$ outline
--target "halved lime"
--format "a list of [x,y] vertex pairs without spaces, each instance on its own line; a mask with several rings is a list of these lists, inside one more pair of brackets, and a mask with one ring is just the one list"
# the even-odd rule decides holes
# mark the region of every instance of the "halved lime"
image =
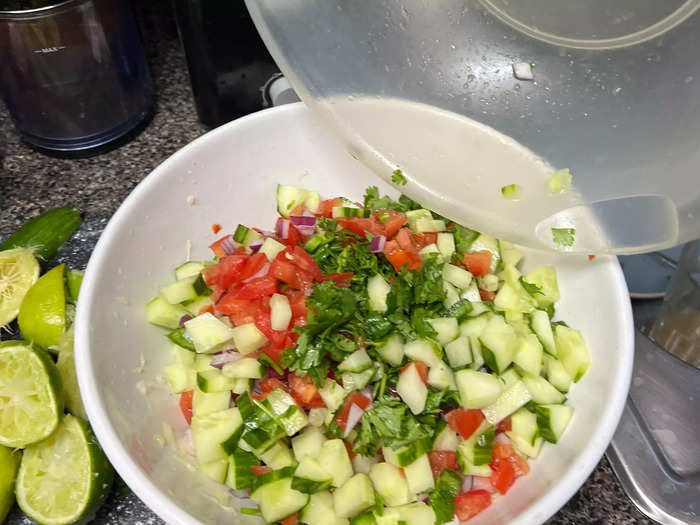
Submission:
[[21,451],[0,446],[0,524],[4,521],[15,500],[14,489],[16,476],[22,454]]
[[37,280],[40,272],[39,263],[31,251],[25,248],[16,248],[0,251],[0,327],[14,320],[18,313],[23,299],[28,291]]
[[47,352],[24,341],[0,341],[0,444],[10,447],[22,447],[41,440],[50,435],[55,429],[63,412],[62,392],[59,372]]
[[30,341],[47,348],[56,347],[59,343],[65,329],[66,321],[65,265],[59,265],[49,271],[39,278],[26,294],[19,309],[18,322],[20,329],[25,340]]
[[80,395],[75,368],[74,349],[74,336],[73,325],[64,334],[59,344],[58,349],[57,367],[61,376],[65,401],[66,410],[75,415],[87,420],[87,416]]
[[114,477],[114,472],[88,424],[84,420],[67,414],[59,424],[55,432],[45,440],[27,447],[24,451],[16,483],[16,495],[19,506],[30,518],[43,525],[65,525],[88,519],[94,514],[109,493]]

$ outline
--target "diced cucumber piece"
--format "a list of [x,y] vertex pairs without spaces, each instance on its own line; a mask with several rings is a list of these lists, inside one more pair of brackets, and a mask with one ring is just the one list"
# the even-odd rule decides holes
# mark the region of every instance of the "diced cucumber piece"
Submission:
[[347,372],[342,374],[341,378],[346,395],[347,394],[355,390],[360,390],[366,387],[373,378],[377,370],[377,369],[373,367],[359,373]]
[[271,328],[274,330],[282,331],[287,329],[291,320],[292,314],[289,299],[284,294],[273,294],[270,299],[269,303],[271,312],[270,315]]
[[295,513],[305,506],[309,500],[309,496],[291,488],[292,478],[288,477],[258,486],[251,494],[249,498],[259,505],[263,519],[268,523],[274,523]]
[[553,334],[549,317],[545,311],[541,310],[535,310],[531,315],[531,326],[533,331],[537,336],[546,352],[551,355],[557,357],[558,353]]
[[557,171],[547,180],[547,188],[549,192],[554,194],[563,192],[569,189],[572,184],[572,176],[568,167]]
[[502,382],[494,375],[487,373],[466,369],[455,372],[455,378],[460,396],[462,406],[466,409],[483,408],[495,402],[501,394],[503,387]]
[[518,249],[511,243],[503,240],[499,240],[499,246],[502,259],[504,265],[508,265],[517,266],[517,265],[523,257],[523,253]]
[[208,289],[201,274],[197,274],[192,276],[184,278],[161,288],[161,296],[171,304],[178,304],[192,300],[202,295],[205,295]]
[[222,369],[223,375],[236,379],[261,379],[264,375],[263,365],[256,359],[248,357],[244,357],[235,361],[225,364]]
[[549,404],[545,405],[537,405],[536,410],[537,424],[540,436],[545,440],[556,444],[567,427],[573,415],[574,409],[570,406],[555,404]]
[[481,335],[488,324],[491,317],[491,315],[481,315],[477,317],[471,317],[463,321],[460,325],[460,335],[466,337],[474,336],[478,337]]
[[254,452],[262,462],[263,462],[274,470],[282,469],[286,467],[293,467],[297,464],[289,447],[280,440],[272,444],[273,445],[261,452],[256,450]]
[[585,374],[590,364],[590,358],[587,346],[580,332],[562,325],[557,325],[555,331],[555,340],[559,359],[573,381],[576,382]]
[[404,355],[404,346],[402,337],[398,334],[393,334],[384,341],[375,347],[382,359],[392,366],[398,366],[402,363]]
[[383,447],[383,453],[386,461],[400,467],[404,467],[414,462],[416,459],[430,450],[433,444],[433,438],[424,438],[412,442],[402,447],[395,451],[388,447]]
[[329,423],[332,419],[332,413],[327,408],[324,407],[320,408],[313,408],[309,410],[308,418],[309,424],[315,427],[320,427],[325,424]]
[[179,327],[179,323],[181,318],[188,313],[186,309],[178,304],[170,304],[166,299],[161,296],[157,296],[145,305],[147,322],[152,324],[173,330]]
[[465,475],[475,476],[489,478],[493,473],[490,465],[486,464],[477,466],[471,464],[464,460],[459,461],[460,456],[458,456],[458,461],[462,470]]
[[418,252],[422,259],[426,260],[427,257],[431,255],[435,255],[436,261],[440,263],[443,262],[443,258],[436,244],[432,243],[425,246]]
[[319,393],[329,412],[334,413],[342,404],[347,392],[334,380],[326,377],[323,387],[319,389]]
[[361,454],[356,454],[351,460],[354,472],[356,473],[361,472],[367,474],[369,474],[371,467],[379,461],[377,457],[368,457]]
[[404,525],[404,522],[400,518],[398,511],[395,511],[393,507],[384,507],[381,511],[381,515],[378,514],[376,510],[372,512],[369,511],[356,517],[351,523],[351,525]]
[[496,273],[501,263],[501,255],[499,249],[498,240],[482,232],[473,242],[470,248],[470,252],[476,252],[485,250],[491,252],[492,256],[491,260],[490,273]]
[[511,433],[516,435],[530,445],[533,445],[539,435],[537,421],[537,416],[532,412],[525,408],[521,408],[511,415]]
[[500,281],[496,275],[490,273],[482,276],[476,276],[478,286],[481,290],[494,292],[498,290]]
[[423,454],[410,464],[404,467],[404,472],[410,493],[415,494],[421,493],[433,489],[435,486],[433,474],[427,454]]
[[269,414],[278,420],[288,436],[294,435],[307,425],[308,420],[304,411],[297,405],[292,396],[281,389],[277,388],[267,394],[261,405],[266,410],[269,406],[272,412]]
[[337,516],[333,503],[333,495],[328,491],[322,491],[311,495],[308,504],[300,511],[299,516],[300,522],[309,525],[348,525],[348,518],[341,518]]
[[202,415],[195,414],[192,418],[192,437],[196,456],[199,464],[226,459],[229,453],[236,449],[238,440],[243,429],[243,421],[238,408],[233,407],[227,409]]
[[396,391],[404,402],[408,406],[412,413],[416,415],[422,412],[425,407],[428,393],[428,389],[419,374],[415,365],[411,364],[400,372],[396,386]]
[[309,426],[304,429],[296,436],[292,438],[292,447],[296,458],[299,462],[307,455],[318,459],[323,444],[326,440],[326,439],[323,433],[319,428],[313,426]]
[[243,354],[249,354],[259,349],[267,343],[267,339],[257,328],[254,323],[248,323],[236,327],[232,329],[232,337],[235,345],[239,352]]
[[534,298],[540,308],[545,308],[550,305],[557,302],[560,298],[556,271],[554,267],[550,266],[539,266],[523,277],[526,282],[536,285],[539,289],[540,293],[535,293]]
[[437,236],[437,245],[440,252],[445,260],[450,260],[451,256],[456,251],[455,247],[454,234],[447,232],[440,232]]
[[225,392],[205,393],[196,388],[194,390],[192,405],[193,413],[196,416],[202,416],[228,409],[231,401],[231,396],[230,392]]
[[419,233],[438,232],[444,232],[446,229],[446,224],[444,220],[436,219],[418,218],[415,222],[415,227],[414,231]]
[[544,355],[544,363],[545,375],[548,381],[558,390],[563,393],[567,393],[571,383],[571,377],[568,373],[563,364],[557,359],[548,355]]
[[410,495],[406,478],[401,475],[398,467],[386,462],[374,464],[370,469],[369,476],[376,491],[388,505],[392,506],[404,504],[410,502]]
[[199,390],[205,393],[222,392],[230,392],[235,385],[235,380],[222,374],[220,370],[212,369],[210,370],[196,372],[196,383]]
[[499,310],[504,311],[508,311],[524,313],[530,313],[534,311],[534,307],[530,301],[529,297],[525,297],[526,291],[521,293],[508,282],[504,282],[494,299],[494,307]]
[[165,374],[172,392],[177,394],[194,388],[195,382],[195,373],[193,369],[180,363],[173,363],[165,367]]
[[235,394],[239,395],[250,392],[251,386],[251,380],[243,378],[235,379],[235,383],[231,390]]
[[469,338],[465,336],[461,336],[444,346],[444,350],[449,363],[452,368],[460,368],[467,365],[472,362],[472,356]]
[[469,300],[471,303],[475,303],[482,302],[481,297],[476,280],[472,279],[472,280],[467,289],[463,291],[460,295],[461,298]]
[[339,517],[352,518],[375,504],[374,490],[369,478],[366,474],[358,473],[353,476],[333,493],[333,500],[336,513]]
[[304,206],[313,213],[317,212],[319,208],[321,200],[320,194],[315,191],[308,191],[307,196],[304,202]]
[[445,293],[445,297],[444,304],[445,308],[449,308],[456,303],[460,301],[459,291],[455,286],[443,279],[443,289]]
[[547,380],[540,376],[533,376],[526,373],[521,379],[529,391],[534,402],[540,404],[559,404],[565,401],[565,396],[561,393],[551,384]]
[[182,305],[191,316],[198,316],[203,309],[214,305],[211,295],[201,295],[190,301],[185,301]]
[[199,463],[198,468],[202,474],[219,483],[224,483],[227,475],[228,467],[228,459],[221,459],[207,463]]
[[506,388],[494,403],[483,408],[482,411],[486,419],[490,424],[495,425],[503,419],[514,412],[532,399],[531,394],[522,381],[516,381]]
[[355,207],[345,206],[334,206],[332,209],[332,218],[347,218],[364,217],[364,209]]
[[184,323],[187,337],[191,340],[195,347],[196,353],[213,353],[217,351],[232,340],[234,333],[233,329],[210,313],[205,313]]
[[505,322],[501,317],[496,315],[491,318],[479,338],[484,361],[489,368],[498,374],[503,373],[512,362],[518,342],[518,339],[512,327]]
[[413,231],[417,231],[416,228],[416,221],[420,219],[432,220],[432,214],[430,210],[424,209],[419,209],[415,210],[410,210],[405,213],[408,223],[409,228]]
[[544,442],[544,438],[537,436],[532,444],[531,444],[518,435],[515,434],[511,431],[506,431],[506,435],[511,439],[512,444],[517,452],[522,455],[532,458],[536,458],[538,455]]
[[502,382],[504,383],[505,387],[508,387],[521,379],[520,375],[516,372],[514,368],[511,367],[504,373],[499,376]]
[[[289,217],[291,211],[298,206],[306,204],[307,200],[311,203],[316,200],[311,198],[311,194],[317,192],[311,192],[308,190],[291,186],[282,185],[278,185],[277,190],[277,210],[280,215],[285,218]],[[317,203],[315,207],[319,207]]]
[[263,243],[259,251],[261,253],[265,254],[269,262],[274,261],[278,254],[286,249],[286,245],[285,245],[274,239],[268,236]]
[[473,370],[479,370],[483,366],[484,362],[482,351],[482,347],[478,337],[471,336],[469,337],[470,343],[470,348],[472,352],[472,361],[469,366]]
[[210,363],[213,356],[205,354],[195,354],[195,360],[194,367],[195,371],[200,371],[209,370],[213,368]]
[[364,371],[373,366],[373,362],[363,347],[348,356],[338,365],[338,370],[342,372],[350,372],[359,373]]
[[194,368],[195,364],[195,360],[196,354],[189,350],[183,348],[177,344],[173,344],[171,348],[171,352],[173,357],[174,363],[180,364],[190,368]]
[[340,439],[332,439],[324,442],[318,457],[319,463],[330,473],[332,480],[333,487],[339,487],[345,484],[353,475],[352,465],[343,441]]
[[225,484],[231,488],[237,490],[243,490],[251,487],[255,478],[255,474],[251,471],[251,466],[258,465],[261,463],[254,454],[237,448],[233,452],[228,459],[229,464]]
[[527,373],[534,375],[538,375],[541,371],[543,360],[543,348],[538,338],[534,334],[530,334],[519,338],[518,345],[514,355],[513,362],[518,368]]
[[458,266],[446,263],[443,268],[443,279],[449,283],[462,290],[466,290],[472,282],[473,275],[465,269]]
[[245,246],[249,245],[253,241],[262,238],[262,234],[244,225],[239,224],[236,229],[233,235],[233,240],[237,243]]
[[488,465],[491,461],[492,452],[495,433],[493,428],[485,420],[476,432],[469,438],[461,442],[458,447],[457,453],[460,466],[464,462],[475,466],[484,465]]
[[292,484],[292,488],[308,494],[312,494],[329,488],[331,484],[331,478],[327,471],[322,467],[316,458],[306,455],[302,459],[296,469]]
[[429,366],[433,366],[442,360],[442,353],[440,347],[434,342],[422,339],[418,339],[404,344],[404,354],[411,360],[422,361]]
[[423,502],[414,502],[409,504],[399,506],[392,509],[391,510],[399,513],[399,520],[407,525],[421,525],[434,524],[436,520],[434,509]]
[[457,390],[454,378],[454,374],[451,368],[446,365],[448,364],[441,362],[429,369],[427,379],[428,385],[439,390],[449,389],[450,390]]
[[172,341],[172,342],[180,347],[192,352],[195,352],[195,347],[193,343],[186,337],[185,332],[185,328],[186,327],[182,326],[166,334],[166,337]]
[[176,281],[178,281],[185,278],[199,275],[204,268],[204,264],[202,262],[192,261],[188,261],[176,267],[174,271]]
[[437,435],[433,444],[433,450],[444,451],[456,451],[459,441],[456,432],[451,429],[446,424],[441,431]]
[[437,340],[440,345],[445,345],[457,338],[459,331],[459,326],[456,318],[452,317],[443,317],[441,318],[427,319],[427,322],[430,323],[433,328],[437,333]]
[[386,299],[391,289],[391,287],[379,273],[368,279],[367,283],[368,301],[370,310],[381,312],[385,312],[387,309]]

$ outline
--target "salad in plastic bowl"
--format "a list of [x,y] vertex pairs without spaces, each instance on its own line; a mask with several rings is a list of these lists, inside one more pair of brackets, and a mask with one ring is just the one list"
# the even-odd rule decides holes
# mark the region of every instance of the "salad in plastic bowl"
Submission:
[[615,258],[568,256],[521,249],[455,225],[400,196],[400,176],[394,188],[381,182],[347,153],[299,104],[267,111],[239,120],[205,135],[167,160],[130,195],[106,227],[86,271],[76,316],[76,365],[83,399],[95,432],[111,462],[136,494],[168,523],[262,523],[266,521],[330,519],[376,523],[448,521],[469,518],[469,524],[543,522],[571,497],[596,465],[611,438],[625,400],[631,372],[632,322],[624,281]]

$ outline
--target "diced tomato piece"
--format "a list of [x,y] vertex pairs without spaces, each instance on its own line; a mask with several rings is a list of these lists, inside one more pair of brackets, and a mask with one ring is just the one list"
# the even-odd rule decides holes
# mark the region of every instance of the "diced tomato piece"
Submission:
[[432,450],[428,452],[428,457],[433,475],[436,480],[445,468],[457,471],[458,467],[457,465],[456,452],[450,451],[442,451]]
[[464,255],[464,262],[468,271],[474,275],[479,276],[483,276],[488,274],[490,269],[492,258],[492,253],[486,250],[482,250]]
[[595,259],[596,255],[590,254],[588,256],[588,260],[591,261]]
[[349,413],[352,405],[354,404],[363,410],[366,410],[370,403],[370,399],[358,392],[354,392],[349,396],[347,397],[341,409],[336,418],[336,423],[340,428],[344,430],[346,426]]
[[295,513],[291,515],[281,520],[280,519],[280,524],[283,525],[296,525],[299,523],[298,520],[298,515],[299,514]]
[[401,249],[388,253],[385,250],[385,255],[397,272],[406,264],[409,270],[417,270],[422,266],[422,261],[419,255],[413,252],[407,252]]
[[500,421],[496,426],[496,430],[501,432],[510,431],[512,430],[512,424],[510,416],[509,416]]
[[250,256],[241,270],[238,280],[243,281],[255,275],[264,267],[267,262],[267,258],[265,254],[261,253],[257,253]]
[[384,226],[376,220],[371,218],[363,218],[359,217],[357,218],[342,218],[336,219],[339,225],[343,228],[353,232],[364,238],[367,232],[371,233],[374,236],[385,234]]
[[505,460],[499,460],[492,463],[491,464],[492,473],[490,477],[490,484],[500,493],[504,495],[513,484],[516,478],[515,469],[512,462]]
[[406,370],[411,366],[415,366],[417,372],[423,382],[427,385],[427,379],[428,371],[427,366],[424,362],[420,361],[412,361],[402,367],[401,371],[402,373]]
[[266,394],[276,389],[281,389],[284,391],[289,393],[290,390],[287,384],[283,383],[280,379],[271,377],[265,377],[259,381],[258,385],[263,393]]
[[453,501],[455,505],[455,513],[460,521],[465,521],[475,516],[485,509],[489,507],[491,503],[491,494],[485,490],[474,490],[458,495]]
[[227,236],[222,237],[214,242],[209,247],[212,251],[216,257],[221,258],[225,257],[226,253],[221,245],[226,239],[230,239],[232,237],[229,235],[225,235]]
[[448,423],[451,429],[459,433],[463,439],[468,439],[478,428],[485,419],[483,413],[477,409],[467,410],[460,408],[458,408],[451,411],[447,414]]
[[273,262],[271,266],[269,275],[287,284],[291,287],[298,290],[304,290],[312,287],[313,281],[313,277],[310,273],[306,272],[290,262],[283,260],[278,256]]
[[333,281],[336,286],[343,287],[349,287],[352,281],[353,273],[351,272],[346,272],[344,273],[335,273],[322,276],[322,278],[318,280],[321,282],[329,281]]
[[229,294],[233,295],[236,299],[256,299],[262,297],[271,295],[277,292],[277,281],[274,276],[267,276],[253,279],[239,285],[229,291]]
[[213,305],[208,305],[206,306],[202,306],[198,311],[197,315],[201,315],[205,313],[209,313],[213,314],[214,313],[214,309]]
[[226,293],[218,302],[216,306],[218,311],[223,314],[229,316],[234,325],[246,324],[253,321],[255,311],[259,308],[259,304],[256,300],[242,299],[237,299],[232,293]]
[[209,286],[217,286],[225,290],[235,281],[240,279],[241,271],[245,264],[248,258],[246,255],[235,255],[224,256],[216,264],[206,267],[201,271],[206,284]]
[[258,465],[252,465],[250,468],[253,473],[258,476],[269,473],[273,470],[271,467]]
[[484,290],[479,288],[479,292],[481,300],[484,301],[489,302],[493,302],[496,296],[496,292]]
[[528,463],[516,452],[512,445],[508,444],[497,443],[493,445],[492,456],[492,463],[497,463],[500,461],[506,461],[512,464],[515,470],[516,477],[517,477],[527,474],[530,470]]
[[295,374],[290,374],[288,378],[291,394],[297,402],[300,405],[305,408],[321,408],[326,406],[322,399],[312,380],[308,375],[300,377]]
[[384,253],[387,254],[400,250],[400,248],[397,241],[395,240],[388,240],[385,245],[384,249]]
[[271,326],[270,316],[270,312],[269,308],[262,308],[262,307],[256,311],[254,315],[254,322],[259,331],[265,336],[273,347],[283,347],[287,332],[287,331],[281,331],[273,330]]
[[277,347],[269,344],[262,348],[262,352],[264,353],[274,361],[277,362],[282,358],[285,348],[283,347]]
[[304,204],[300,204],[291,209],[292,210],[288,213],[290,217],[295,216],[302,216],[305,209],[306,208],[302,205]]
[[316,213],[317,216],[329,217],[328,218],[332,217],[332,211],[334,207],[342,205],[342,198],[335,198],[322,201]]
[[313,279],[317,281],[323,277],[323,274],[321,270],[309,253],[299,246],[294,246],[286,249],[284,257],[302,270],[312,275]]
[[413,236],[414,242],[418,250],[420,250],[426,246],[437,243],[437,233],[431,232],[426,232],[424,233],[414,233]]
[[289,302],[292,313],[292,317],[295,318],[302,316],[305,317],[307,312],[305,301],[306,301],[306,296],[303,291],[295,290],[288,290],[283,293],[287,296]]
[[221,225],[217,223],[213,223],[211,226],[211,229],[214,234],[216,234],[222,229]]
[[180,409],[188,425],[191,424],[192,414],[192,410],[193,390],[189,390],[181,393],[179,403]]
[[303,236],[299,231],[294,225],[290,223],[289,226],[287,239],[282,240],[283,243],[290,247],[295,246],[303,242]]
[[417,247],[412,237],[411,232],[408,228],[403,228],[398,231],[395,239],[398,243],[400,248],[405,251],[412,252],[417,252]]
[[373,214],[373,218],[381,224],[383,224],[387,240],[392,239],[403,226],[407,224],[407,219],[404,213],[399,212],[392,210],[378,210]]

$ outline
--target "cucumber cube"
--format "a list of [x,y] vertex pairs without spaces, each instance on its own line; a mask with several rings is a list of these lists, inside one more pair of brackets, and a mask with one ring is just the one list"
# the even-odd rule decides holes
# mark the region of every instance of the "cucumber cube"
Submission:
[[318,458],[323,445],[326,439],[322,431],[318,427],[310,426],[302,430],[297,436],[292,438],[292,446],[296,459],[300,462],[306,455],[316,458]]
[[408,487],[410,493],[415,494],[421,493],[433,489],[435,485],[430,463],[427,454],[423,454],[413,462],[405,467],[404,470]]
[[573,415],[574,410],[572,407],[564,405],[538,405],[536,408],[536,414],[539,433],[545,440],[553,443],[557,443],[559,439],[564,432],[570,421]]
[[404,345],[404,354],[411,360],[422,361],[429,366],[433,366],[441,361],[442,353],[438,345],[434,342],[422,339],[417,339]]
[[359,373],[371,367],[373,363],[366,350],[362,348],[354,352],[344,359],[338,366],[338,370],[342,372],[348,372]]
[[381,312],[385,312],[387,309],[386,299],[392,287],[385,281],[381,275],[378,274],[368,279],[367,285],[367,289],[369,301],[369,308],[374,311]]
[[351,518],[359,514],[368,508],[374,505],[375,501],[374,490],[369,478],[366,474],[358,473],[353,476],[333,493],[333,497],[334,507],[338,516],[342,518]]
[[448,263],[443,266],[443,279],[449,283],[462,290],[466,290],[472,282],[473,275],[465,269],[461,267]]
[[411,364],[404,369],[400,374],[396,386],[396,390],[400,397],[408,406],[413,414],[418,414],[422,412],[425,407],[428,393],[428,389],[419,374],[415,365]]
[[146,317],[148,322],[155,325],[170,329],[177,329],[181,318],[188,313],[186,309],[180,305],[172,305],[161,296],[157,296],[146,304]]
[[268,523],[274,523],[295,513],[304,507],[309,502],[309,496],[296,490],[291,487],[292,482],[292,478],[290,477],[261,485],[256,490],[251,493],[250,498],[259,505],[263,519]]
[[555,331],[555,339],[560,361],[574,382],[577,382],[586,372],[590,364],[590,356],[585,342],[581,333],[565,326],[557,325]]
[[308,504],[302,510],[299,515],[300,522],[309,525],[348,525],[348,520],[337,516],[333,503],[333,495],[328,491],[322,491],[311,495]]
[[457,338],[459,331],[459,326],[456,318],[452,317],[442,317],[444,318],[427,319],[427,322],[430,323],[433,328],[437,333],[437,340],[440,345],[445,345]]
[[522,381],[516,381],[506,388],[494,403],[483,408],[482,411],[486,419],[490,424],[495,425],[503,419],[514,412],[532,399],[531,394]]
[[318,458],[320,464],[328,471],[332,479],[332,485],[335,487],[340,487],[346,483],[353,475],[352,465],[343,441],[339,439],[324,441]]
[[227,476],[228,466],[228,459],[221,459],[207,463],[200,463],[198,466],[199,470],[202,474],[219,483],[224,483]]
[[465,369],[456,372],[455,377],[460,396],[462,406],[466,409],[473,409],[485,407],[495,402],[501,394],[503,387],[502,382],[494,375],[488,373]]
[[455,247],[454,234],[447,232],[442,232],[437,234],[437,245],[440,252],[445,260],[449,260],[455,251]]
[[472,353],[469,338],[465,336],[461,336],[445,345],[444,350],[449,363],[452,368],[460,368],[472,363]]
[[430,386],[439,390],[449,389],[452,390],[456,390],[456,385],[453,372],[444,362],[442,362],[430,368],[428,374],[427,381]]
[[195,415],[192,419],[192,437],[196,456],[199,464],[207,463],[219,460],[226,460],[228,455],[221,444],[226,443],[228,448],[234,449],[243,428],[243,422],[238,408],[235,407],[203,415]]
[[248,323],[236,327],[232,329],[232,337],[235,345],[239,352],[243,354],[249,354],[259,349],[267,343],[267,339],[257,328],[254,323]]
[[265,254],[269,262],[272,262],[277,256],[281,252],[287,247],[285,245],[270,237],[267,237],[263,243],[259,251],[264,254]]
[[398,512],[400,520],[404,522],[407,525],[422,525],[434,523],[436,522],[436,516],[433,508],[423,502],[416,502],[396,507],[391,510]]
[[273,445],[263,452],[254,451],[258,458],[274,470],[278,470],[287,467],[293,467],[296,463],[290,449],[280,441],[276,441]]
[[385,502],[389,506],[401,505],[410,502],[410,495],[406,478],[401,475],[398,467],[386,462],[374,464],[370,469],[369,476],[373,484],[375,489]]
[[235,361],[225,364],[222,369],[222,373],[226,376],[237,379],[261,379],[263,376],[263,367],[257,359],[245,357]]
[[378,346],[377,350],[381,358],[389,364],[393,366],[398,366],[402,363],[404,355],[404,346],[402,338],[399,334],[393,334]]
[[233,329],[210,313],[205,313],[184,323],[187,335],[195,347],[196,353],[213,353],[231,341],[234,335],[234,329]]

